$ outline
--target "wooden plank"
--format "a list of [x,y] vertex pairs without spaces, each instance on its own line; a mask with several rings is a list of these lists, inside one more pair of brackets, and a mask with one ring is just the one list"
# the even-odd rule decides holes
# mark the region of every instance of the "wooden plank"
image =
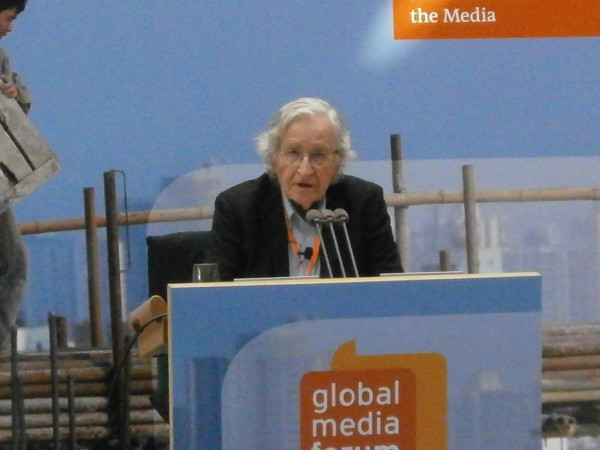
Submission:
[[58,158],[38,132],[28,117],[21,109],[17,102],[0,94],[0,202],[7,200],[13,203],[28,195],[34,190],[55,175],[59,169]]
[[13,185],[20,180],[26,177],[33,169],[12,141],[6,131],[0,128],[0,163],[2,167],[0,176],[4,177]]
[[15,144],[26,152],[34,167],[38,167],[51,159],[55,159],[55,155],[44,140],[28,117],[21,109],[17,102],[4,96],[0,96],[0,124]]

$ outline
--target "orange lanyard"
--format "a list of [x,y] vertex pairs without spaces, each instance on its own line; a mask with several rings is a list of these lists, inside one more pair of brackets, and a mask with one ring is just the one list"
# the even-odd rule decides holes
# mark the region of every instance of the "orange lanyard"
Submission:
[[[311,274],[316,264],[318,257],[321,242],[319,234],[315,238],[313,245],[313,252],[308,266],[305,270],[305,275],[307,276]],[[288,236],[289,241],[293,251],[297,258],[301,265],[302,261],[300,257],[300,251],[293,232],[289,217],[284,213],[287,228]]]

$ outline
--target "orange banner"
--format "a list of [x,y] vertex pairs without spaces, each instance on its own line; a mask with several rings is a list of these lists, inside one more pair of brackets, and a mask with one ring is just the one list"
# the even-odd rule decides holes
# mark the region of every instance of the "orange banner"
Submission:
[[416,376],[409,368],[380,370],[343,370],[312,372],[304,375],[301,384],[301,450],[309,450],[375,448],[417,450],[416,419]]
[[600,35],[600,0],[393,0],[394,12],[394,39],[463,39],[486,38],[525,38],[548,37],[591,37]]
[[301,450],[316,450],[356,448],[419,450],[443,450],[447,448],[447,365],[443,355],[435,353],[357,355],[355,340],[341,344],[332,356],[331,371],[309,372],[303,376],[300,387],[301,411]]

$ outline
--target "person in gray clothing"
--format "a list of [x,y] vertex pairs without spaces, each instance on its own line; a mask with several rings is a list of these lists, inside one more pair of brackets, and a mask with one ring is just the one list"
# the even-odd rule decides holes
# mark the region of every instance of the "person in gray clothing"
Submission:
[[[10,200],[0,201],[0,347],[4,346],[17,317],[24,295],[27,273],[27,252],[19,229],[10,206]],[[12,71],[8,56],[4,50],[0,49],[0,92],[7,97],[17,101],[25,113],[29,112],[31,101],[28,90],[23,84],[18,74]],[[26,0],[16,1],[0,0],[0,39],[12,31],[12,23],[25,8]]]
[[[13,71],[10,62],[8,55],[4,50],[0,48],[0,79],[1,81],[0,90],[4,95],[17,101],[25,113],[28,113],[31,105],[31,99],[27,88],[23,83],[19,74]],[[12,0],[0,0],[0,39],[4,37],[13,30],[13,23],[26,6],[27,0],[22,0],[18,1]]]
[[0,205],[0,347],[7,343],[6,337],[10,335],[11,329],[17,318],[25,292],[27,272],[27,252],[20,232],[11,209],[8,205]]

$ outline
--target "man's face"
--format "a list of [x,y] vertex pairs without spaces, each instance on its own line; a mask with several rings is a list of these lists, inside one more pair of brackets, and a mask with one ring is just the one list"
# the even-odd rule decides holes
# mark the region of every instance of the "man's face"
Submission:
[[307,210],[314,202],[321,199],[336,176],[340,166],[340,158],[336,151],[334,129],[329,119],[325,116],[310,116],[298,118],[289,125],[282,135],[280,147],[273,157],[273,170],[282,188],[283,194],[297,203]]
[[5,36],[12,31],[12,22],[17,18],[18,14],[16,8],[11,8],[0,11],[0,38]]

